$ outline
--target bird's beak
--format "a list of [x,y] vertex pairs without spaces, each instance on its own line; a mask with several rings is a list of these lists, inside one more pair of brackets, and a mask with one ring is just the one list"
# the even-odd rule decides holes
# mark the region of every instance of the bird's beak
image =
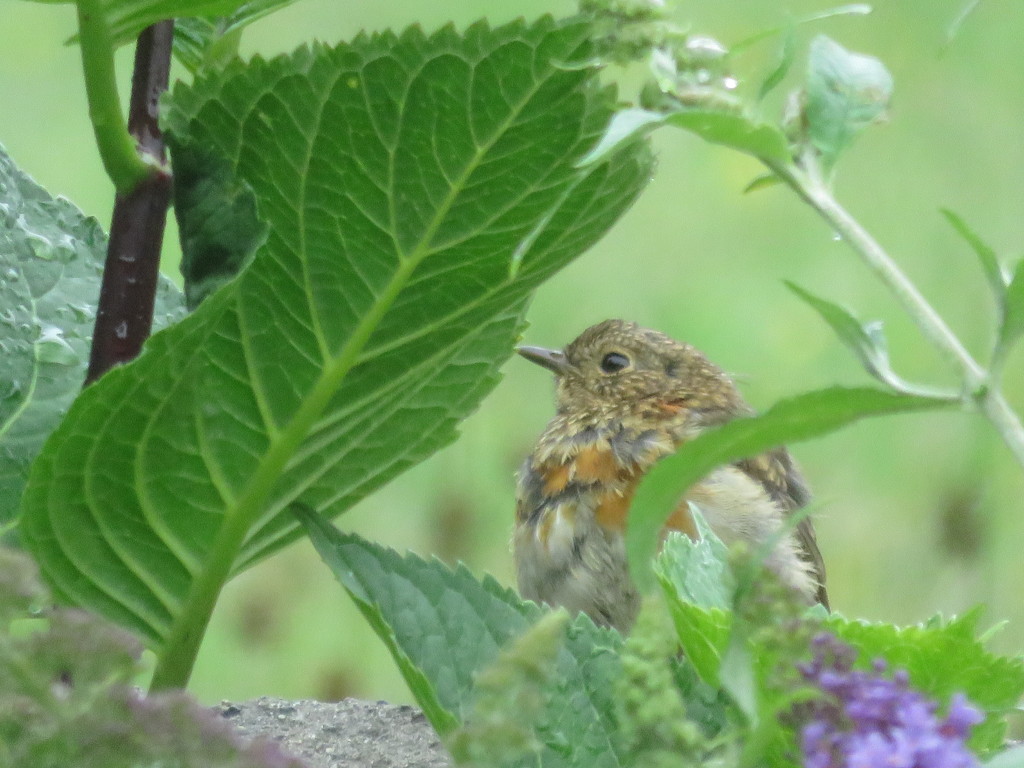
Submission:
[[515,349],[520,355],[528,360],[552,371],[557,375],[563,374],[568,369],[568,362],[563,352],[559,350],[553,350],[541,347],[527,346],[520,346]]

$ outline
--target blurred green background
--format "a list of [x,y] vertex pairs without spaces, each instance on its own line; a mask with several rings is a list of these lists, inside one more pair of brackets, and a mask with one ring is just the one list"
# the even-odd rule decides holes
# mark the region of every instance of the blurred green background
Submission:
[[[849,249],[791,194],[779,187],[744,196],[742,189],[760,170],[751,160],[675,131],[654,136],[659,168],[645,195],[600,244],[540,290],[532,307],[528,343],[560,347],[589,324],[612,316],[632,319],[693,343],[737,377],[750,403],[762,409],[783,396],[836,383],[864,385],[869,379],[823,323],[781,284],[785,278],[854,309],[860,318],[884,320],[897,371],[915,381],[952,384],[947,368]],[[946,31],[968,0],[889,0],[868,16],[839,18],[800,28],[800,58],[813,34],[824,31],[848,48],[880,56],[895,76],[896,92],[889,123],[870,129],[841,161],[835,186],[840,199],[893,255],[976,355],[985,359],[995,315],[979,267],[937,211],[945,205],[960,213],[1008,259],[1024,254],[1024,71],[1020,58],[1024,11],[1019,3],[983,0],[947,46]],[[982,419],[961,413],[877,419],[794,449],[817,496],[819,541],[826,560],[833,606],[848,616],[907,623],[985,603],[985,622],[1009,621],[993,646],[1008,654],[1024,647],[1024,513],[1024,474]],[[330,699],[350,695],[404,702],[411,698],[382,647],[305,542],[252,569],[226,588],[200,655],[192,687],[204,702],[268,695]],[[499,387],[465,424],[460,440],[339,519],[339,524],[394,547],[435,555],[512,584],[510,541],[515,469],[552,412],[551,383],[545,371],[513,358]],[[25,170],[55,194],[63,194],[108,226],[113,194],[92,145],[76,48],[62,44],[74,31],[73,7],[0,0],[0,140]],[[553,0],[451,1],[446,3],[301,0],[246,32],[244,54],[274,55],[316,38],[330,44],[369,30],[420,23],[429,30],[450,20],[461,27],[483,16],[496,24],[517,17],[572,13],[572,3]],[[678,21],[729,44],[787,19],[830,7],[811,1],[709,0],[678,4]],[[770,40],[737,61],[737,74],[764,73],[777,55],[778,40]],[[1024,410],[1023,355],[1016,354],[1007,369],[1007,392],[1017,410]],[[172,225],[165,251],[165,271],[175,274],[178,248]],[[126,48],[118,55],[126,99],[132,53]]]

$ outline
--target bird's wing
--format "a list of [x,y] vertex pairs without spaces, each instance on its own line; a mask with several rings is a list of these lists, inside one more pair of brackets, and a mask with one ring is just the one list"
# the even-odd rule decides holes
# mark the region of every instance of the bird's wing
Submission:
[[[738,466],[759,480],[787,515],[805,506],[810,499],[810,493],[788,450],[781,447],[760,455],[738,462]],[[812,565],[818,588],[815,599],[828,610],[829,604],[825,583],[826,577],[824,562],[816,540],[816,535],[811,518],[804,518],[795,527],[803,558]]]
[[813,565],[815,576],[818,586],[815,599],[828,610],[830,607],[825,582],[825,571],[824,562],[816,541],[816,534],[810,518],[803,518],[796,527],[796,533],[804,558]]

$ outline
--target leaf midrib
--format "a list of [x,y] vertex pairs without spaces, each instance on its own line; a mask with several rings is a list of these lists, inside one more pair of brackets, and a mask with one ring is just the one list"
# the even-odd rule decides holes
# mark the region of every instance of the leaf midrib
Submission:
[[[263,510],[265,501],[294,453],[329,403],[330,398],[351,369],[374,331],[420,262],[431,253],[430,243],[471,173],[476,169],[489,148],[507,131],[511,122],[538,92],[540,83],[545,83],[555,69],[550,65],[541,73],[536,75],[532,84],[506,118],[497,126],[488,142],[478,145],[474,156],[461,173],[457,184],[452,184],[447,195],[414,249],[398,268],[372,308],[360,321],[333,361],[327,363],[317,381],[288,423],[278,434],[276,441],[272,440],[235,505],[226,509],[223,522],[202,570],[195,576],[182,610],[174,622],[166,638],[168,644],[179,640],[184,641],[192,627],[205,623],[217,595],[228,575],[247,532]],[[395,153],[391,151],[389,189],[393,189]],[[389,205],[394,196],[389,194]]]

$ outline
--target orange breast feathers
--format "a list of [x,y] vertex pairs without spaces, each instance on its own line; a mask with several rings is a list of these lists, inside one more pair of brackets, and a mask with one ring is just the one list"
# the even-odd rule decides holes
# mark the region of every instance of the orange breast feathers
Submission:
[[[543,527],[548,512],[558,505],[565,512],[567,506],[583,503],[594,510],[594,520],[604,529],[624,533],[635,490],[647,467],[635,461],[621,464],[610,446],[589,445],[558,461],[553,456],[538,466],[530,466],[526,473],[532,477],[521,477],[521,489],[532,503],[522,504],[527,498],[520,498],[519,516],[521,521],[532,519]],[[687,503],[684,499],[666,522],[665,530],[678,530],[696,538],[696,532]],[[534,489],[540,493],[529,493]]]

